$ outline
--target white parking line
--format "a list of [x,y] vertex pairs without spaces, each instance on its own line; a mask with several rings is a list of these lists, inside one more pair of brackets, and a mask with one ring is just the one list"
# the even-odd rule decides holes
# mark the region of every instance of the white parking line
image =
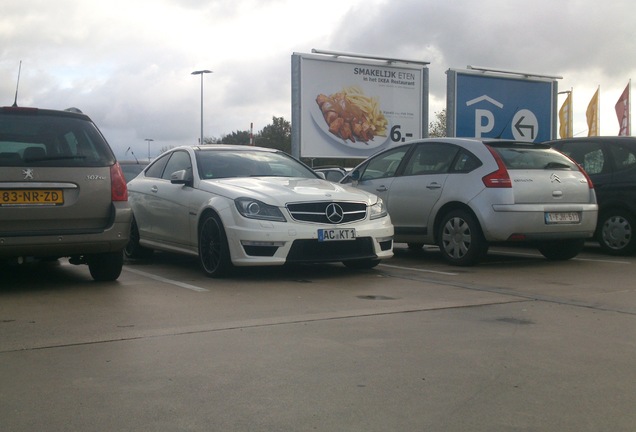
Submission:
[[[604,259],[590,258],[585,258],[575,257],[571,260],[582,261],[599,262],[603,263],[624,264],[631,264],[629,261],[619,260]],[[504,250],[490,250],[493,252],[504,255],[517,256],[525,256],[539,258],[544,257],[540,254],[536,253],[531,253],[515,252],[507,250],[503,251]]]
[[409,267],[397,266],[386,264],[380,264],[380,266],[398,269],[405,270],[416,271],[421,272],[438,274],[452,276],[458,275],[460,273],[447,272],[431,270],[417,268]]
[[206,292],[210,290],[185,283],[165,278],[149,273],[127,267],[124,267],[123,269],[130,272],[158,281],[174,285],[180,287],[188,289],[199,292]]

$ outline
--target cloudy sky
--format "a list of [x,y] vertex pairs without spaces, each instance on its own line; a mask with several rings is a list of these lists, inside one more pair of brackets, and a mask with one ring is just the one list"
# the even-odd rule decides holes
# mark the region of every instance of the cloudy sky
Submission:
[[601,135],[617,135],[618,127],[614,105],[630,79],[636,77],[636,3],[632,0],[359,0],[93,0],[3,0],[0,9],[0,105],[13,104],[19,65],[22,60],[18,105],[60,109],[77,106],[97,123],[121,159],[129,146],[139,158],[147,157],[147,138],[152,138],[152,157],[167,146],[196,143],[200,133],[201,78],[190,73],[205,68],[214,72],[204,76],[204,136],[217,137],[254,126],[255,133],[270,123],[274,116],[291,120],[291,54],[310,53],[312,49],[349,52],[430,62],[430,120],[446,105],[446,71],[471,65],[564,77],[558,81],[559,91],[574,89],[574,134],[587,136],[585,110],[596,89],[600,86],[601,114]]

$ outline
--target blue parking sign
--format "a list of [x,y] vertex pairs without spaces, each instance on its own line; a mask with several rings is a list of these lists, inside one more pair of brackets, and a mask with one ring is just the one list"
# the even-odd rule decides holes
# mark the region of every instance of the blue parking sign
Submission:
[[556,105],[557,85],[555,79],[541,79],[526,77],[513,77],[484,73],[449,71],[448,76],[447,114],[448,120],[448,136],[467,137],[502,138],[536,142],[552,139],[556,128]]

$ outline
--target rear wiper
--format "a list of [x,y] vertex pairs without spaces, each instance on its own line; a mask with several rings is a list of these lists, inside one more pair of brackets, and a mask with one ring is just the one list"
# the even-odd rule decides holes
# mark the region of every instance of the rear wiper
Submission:
[[86,156],[56,156],[54,157],[44,157],[28,158],[24,160],[27,162],[37,162],[44,161],[65,160],[81,160],[86,159]]
[[571,166],[570,165],[558,162],[549,162],[549,163],[545,165],[544,169],[550,169],[567,168],[571,168]]

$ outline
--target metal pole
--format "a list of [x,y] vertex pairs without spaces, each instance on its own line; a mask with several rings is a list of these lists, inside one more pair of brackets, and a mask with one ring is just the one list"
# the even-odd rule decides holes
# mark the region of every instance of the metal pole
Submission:
[[204,137],[203,130],[203,74],[209,73],[213,72],[209,70],[197,70],[199,71],[194,71],[190,74],[195,75],[200,75],[201,77],[201,86],[200,84],[201,92],[201,96],[200,107],[201,115],[200,136],[200,145],[203,145],[203,135]]
[[150,142],[154,141],[154,139],[152,139],[146,138],[145,141],[147,141],[148,147],[148,160],[150,163]]
[[200,100],[200,111],[201,115],[200,126],[200,145],[203,145],[203,134],[204,136],[203,129],[203,73],[200,74],[201,79],[201,83],[200,87],[201,91]]

